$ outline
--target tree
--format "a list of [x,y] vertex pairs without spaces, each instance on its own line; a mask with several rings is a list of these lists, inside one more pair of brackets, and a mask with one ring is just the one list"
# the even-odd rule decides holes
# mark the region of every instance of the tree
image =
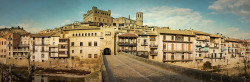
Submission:
[[205,69],[211,69],[212,67],[211,63],[208,61],[206,61],[203,65],[203,69],[207,70]]

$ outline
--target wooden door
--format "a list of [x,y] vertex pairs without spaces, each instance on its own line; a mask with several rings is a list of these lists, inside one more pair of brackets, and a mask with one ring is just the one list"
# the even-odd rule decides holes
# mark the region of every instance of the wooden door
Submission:
[[188,50],[191,51],[191,44],[188,44]]
[[184,51],[184,44],[182,44],[182,51]]
[[171,44],[171,50],[174,50],[174,44]]

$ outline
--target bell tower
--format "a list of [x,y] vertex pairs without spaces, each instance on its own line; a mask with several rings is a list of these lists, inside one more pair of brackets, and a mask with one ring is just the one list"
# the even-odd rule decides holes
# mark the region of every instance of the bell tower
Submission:
[[136,25],[143,26],[143,12],[137,12],[136,15]]

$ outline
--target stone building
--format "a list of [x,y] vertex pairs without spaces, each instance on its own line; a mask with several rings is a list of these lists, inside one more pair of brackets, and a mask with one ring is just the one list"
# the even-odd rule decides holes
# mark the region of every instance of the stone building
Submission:
[[199,31],[191,30],[186,30],[192,32],[195,34],[195,40],[194,45],[195,43],[195,49],[194,47],[195,53],[194,52],[195,56],[195,60],[197,61],[201,61],[205,58],[203,57],[207,57],[209,55],[208,50],[209,52],[209,46],[210,36],[209,35],[211,34]]
[[126,34],[122,34],[118,35],[118,41],[117,39],[118,45],[117,49],[119,49],[116,51],[120,52],[124,52],[135,55],[137,54],[137,40],[138,36],[136,34],[128,33],[124,33]]
[[6,60],[7,56],[8,52],[7,54],[7,38],[3,37],[0,37],[0,63],[5,64],[6,64]]
[[194,60],[195,56],[193,53],[194,53],[194,49],[193,42],[195,42],[195,34],[192,32],[180,30],[172,30],[164,28],[160,29],[157,29],[157,30],[159,33],[158,38],[159,36],[158,49],[158,61],[163,62],[192,62]]
[[92,7],[92,10],[87,11],[87,13],[83,15],[84,19],[83,17],[83,22],[99,22],[105,24],[111,25],[113,20],[111,16],[111,10],[106,11],[97,9],[97,7]]

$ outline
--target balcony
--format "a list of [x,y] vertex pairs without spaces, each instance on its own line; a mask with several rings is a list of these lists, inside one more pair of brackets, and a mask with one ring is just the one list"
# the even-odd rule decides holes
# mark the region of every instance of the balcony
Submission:
[[23,58],[27,56],[24,55],[13,55],[14,58]]
[[196,38],[197,41],[202,41],[209,42],[209,39],[197,37]]
[[70,56],[67,54],[58,54],[58,57],[66,58]]
[[195,57],[195,60],[203,60],[203,57]]
[[58,51],[54,50],[52,50],[48,52],[52,53],[58,53]]
[[205,43],[196,43],[194,44],[198,47],[209,47],[209,45]]
[[137,46],[137,44],[136,43],[126,42],[119,42],[118,45],[123,46]]
[[154,56],[158,55],[158,52],[156,51],[150,51],[150,55],[154,55]]
[[19,47],[29,47],[29,44],[20,44]]
[[27,49],[13,49],[13,52],[29,52],[29,50]]
[[46,43],[48,44],[44,44],[38,43],[39,44],[35,44],[35,46],[48,46],[50,44]]
[[192,51],[186,50],[163,50],[163,52],[170,53],[192,53]]
[[58,45],[49,45],[49,47],[58,47]]
[[134,52],[138,50],[132,49],[133,50],[125,49],[123,50],[118,50],[118,52]]
[[196,50],[196,52],[208,52],[208,50],[200,49],[202,50]]
[[180,43],[193,43],[191,41],[187,41],[179,40],[165,40],[167,39],[163,40],[163,42],[167,42]]
[[190,58],[188,59],[173,59],[169,60],[163,59],[163,62],[185,62],[192,61],[194,60]]
[[158,45],[152,44],[150,44],[150,48],[158,48]]
[[148,46],[148,43],[144,42],[146,43],[142,43],[141,46]]

